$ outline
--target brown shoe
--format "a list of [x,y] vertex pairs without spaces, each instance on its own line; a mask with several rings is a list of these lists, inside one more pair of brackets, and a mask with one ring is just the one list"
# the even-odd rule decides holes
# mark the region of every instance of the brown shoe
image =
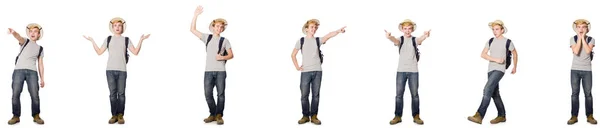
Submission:
[[117,120],[118,124],[124,124],[125,122],[123,115],[124,114],[118,114]]
[[503,116],[499,116],[490,121],[491,124],[497,124],[502,122],[506,122],[506,118]]
[[413,122],[417,124],[422,125],[424,124],[423,120],[421,120],[419,114],[418,114],[413,117]]
[[597,119],[596,121],[591,113],[587,118],[587,122],[591,124],[597,124]]
[[204,119],[205,124],[206,123],[209,123],[215,121],[216,121],[215,116],[212,116],[212,115]]
[[39,114],[36,114],[34,117],[33,123],[34,122],[41,125],[44,124],[44,120],[40,118]]
[[224,124],[224,120],[222,118],[222,114],[217,114],[215,119],[218,125],[223,125]]
[[402,122],[401,117],[400,116],[396,116],[390,121],[390,125],[394,125],[399,123]]
[[20,118],[16,116],[13,116],[8,122],[9,125],[13,125],[20,122]]
[[312,117],[311,115],[311,123],[318,125],[321,125],[321,121],[317,118],[317,115],[313,115]]
[[113,116],[109,119],[108,123],[111,124],[113,124],[117,122],[118,118],[118,116]]
[[567,124],[570,125],[574,124],[578,122],[578,120],[577,116],[573,116],[568,120]]
[[298,122],[298,124],[303,124],[309,122],[310,120],[308,116],[303,116]]
[[469,121],[480,124],[482,123],[482,118],[479,112],[478,112],[473,116],[469,116],[468,119]]

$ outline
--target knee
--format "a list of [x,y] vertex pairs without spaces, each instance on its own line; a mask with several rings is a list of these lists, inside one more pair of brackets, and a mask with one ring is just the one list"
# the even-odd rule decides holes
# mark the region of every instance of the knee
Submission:
[[415,94],[411,94],[411,98],[414,99],[418,99],[419,97],[418,93],[413,93]]

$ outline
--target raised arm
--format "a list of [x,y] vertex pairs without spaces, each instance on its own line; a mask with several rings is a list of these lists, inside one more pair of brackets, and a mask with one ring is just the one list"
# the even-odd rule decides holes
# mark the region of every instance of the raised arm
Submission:
[[395,37],[391,35],[391,33],[386,30],[384,30],[386,34],[386,38],[392,42],[394,43],[394,45],[398,46],[400,43],[400,41]]
[[92,43],[93,47],[97,54],[97,55],[101,55],[105,52],[106,48],[107,47],[101,47],[101,48],[97,46],[96,42],[93,40],[94,39],[88,36],[83,36],[83,37]]
[[133,54],[137,56],[140,51],[142,47],[143,41],[149,37],[151,35],[149,34],[145,34],[147,35],[142,35],[139,42],[138,41],[137,49],[136,47],[132,45],[133,46],[129,47],[129,49]]
[[203,12],[203,8],[202,6],[198,6],[195,11],[194,16],[192,20],[190,31],[196,36],[201,39],[202,39],[202,34],[201,32],[197,30],[196,25],[198,16]]
[[345,31],[346,26],[343,27],[335,31],[333,31],[324,36],[323,39],[322,43],[325,44],[330,38],[334,37],[340,33],[344,33]]
[[41,88],[44,88],[45,84],[44,68],[43,57],[44,56],[40,56],[38,60],[38,71],[40,79],[40,84]]
[[594,46],[594,43],[591,43],[592,40],[589,41],[591,42],[587,42],[585,38],[585,37],[580,40],[580,41],[583,45],[580,46],[583,47],[584,50],[586,54],[589,54],[587,55],[591,54],[592,51]]
[[425,35],[423,35],[417,39],[417,44],[420,45],[421,45],[423,41],[429,37],[430,33],[431,30],[427,30],[429,31],[425,31],[424,34]]
[[26,39],[24,38],[18,33],[11,28],[8,28],[8,33],[13,35],[15,39],[17,39],[19,41],[19,45],[23,45],[25,43]]

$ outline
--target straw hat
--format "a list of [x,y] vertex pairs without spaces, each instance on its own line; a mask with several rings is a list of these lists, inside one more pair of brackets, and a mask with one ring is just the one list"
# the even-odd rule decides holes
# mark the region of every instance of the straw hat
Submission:
[[27,37],[30,37],[29,30],[30,32],[30,28],[37,28],[35,27],[39,28],[39,32],[40,32],[38,39],[39,40],[41,39],[44,34],[43,31],[42,27],[38,24],[36,23],[31,23],[26,26]]
[[588,25],[588,33],[591,29],[591,25],[589,21],[585,19],[579,19],[575,21],[574,21],[572,25],[573,30],[576,32],[577,32],[577,24],[575,23],[582,22]]
[[122,30],[123,34],[125,32],[127,25],[125,21],[125,20],[120,17],[116,17],[112,19],[111,18],[109,25],[109,29],[112,33],[116,33],[115,32],[113,29],[113,23],[117,22],[121,21],[119,22],[122,22],[123,27]]
[[317,27],[319,24],[320,26],[320,21],[317,19],[311,19],[309,20],[303,25],[302,30],[303,34],[306,34],[306,30],[308,27],[308,23],[311,22],[316,22]]
[[489,23],[488,26],[491,28],[489,29],[493,29],[493,25],[497,24],[501,26],[501,28],[502,26],[504,30],[503,34],[506,34],[507,32],[507,28],[504,24],[503,21],[499,20],[495,20],[495,21]]
[[413,26],[413,30],[416,30],[417,24],[409,19],[405,19],[403,22],[399,23],[399,26],[398,26],[401,30],[402,28],[402,24],[408,23],[412,25]]
[[216,18],[218,19],[214,19],[209,25],[209,31],[212,32],[213,32],[213,25],[217,22],[223,22],[223,33],[227,27],[228,24],[226,20],[222,18]]

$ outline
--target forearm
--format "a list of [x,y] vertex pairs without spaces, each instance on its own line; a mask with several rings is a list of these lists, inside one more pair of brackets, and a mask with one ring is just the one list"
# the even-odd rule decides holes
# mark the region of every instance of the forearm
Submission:
[[417,39],[417,44],[420,45],[421,45],[424,40],[428,38],[426,35],[424,35],[420,37]]
[[482,58],[488,61],[493,61],[496,59],[487,54],[483,53],[481,55]]
[[588,44],[588,42],[582,41],[581,40],[582,45],[580,45],[581,48],[582,46],[586,54],[590,54],[592,50],[592,49]]
[[395,45],[399,45],[399,40],[392,36],[389,36],[387,37],[388,39],[389,40],[395,44]]
[[143,40],[140,40],[138,43],[137,48],[134,47],[135,51],[132,53],[137,56],[141,49],[142,48]]
[[20,42],[18,43],[24,43],[25,40],[19,33],[15,32],[11,34],[14,35],[12,36]]
[[44,75],[44,67],[43,63],[44,62],[38,64],[38,71],[41,82],[42,81],[46,80],[43,78],[45,78]]
[[292,60],[295,67],[300,67],[298,64],[297,59],[295,55],[292,55]]
[[197,21],[198,15],[194,15],[194,16],[191,23],[190,31],[195,32],[193,31],[197,31],[196,25]]

